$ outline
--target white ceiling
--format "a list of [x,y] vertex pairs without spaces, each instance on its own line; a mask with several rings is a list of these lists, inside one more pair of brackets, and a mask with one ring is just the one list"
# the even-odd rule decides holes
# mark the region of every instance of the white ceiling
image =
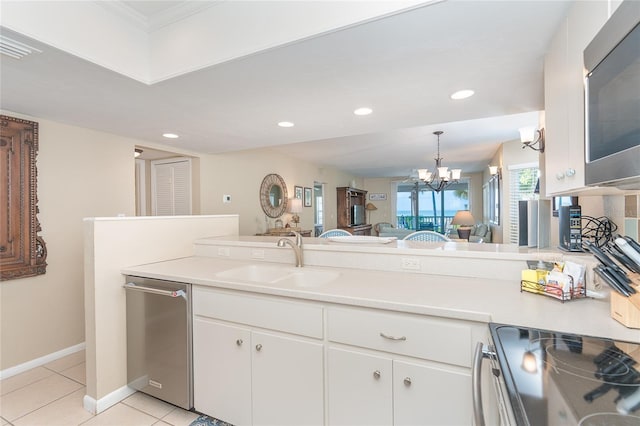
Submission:
[[[445,165],[469,172],[483,170],[501,142],[518,139],[517,127],[538,123],[538,111],[543,109],[543,58],[552,35],[567,11],[567,1],[516,0],[508,1],[449,1],[415,9],[272,49],[169,79],[153,85],[146,85],[2,27],[2,34],[26,42],[44,52],[18,60],[0,57],[0,105],[3,109],[163,144],[204,153],[218,153],[269,146],[293,156],[367,177],[402,176],[419,167],[432,166],[436,151],[435,130],[445,130],[440,143]],[[120,2],[150,20],[186,2],[126,2]],[[448,95],[461,88],[474,88],[476,96],[463,101],[452,101]],[[361,105],[373,108],[373,114],[362,118],[351,112]],[[168,131],[182,135],[176,142],[168,142],[159,135]],[[296,127],[285,129],[275,125],[282,120],[293,121]]]

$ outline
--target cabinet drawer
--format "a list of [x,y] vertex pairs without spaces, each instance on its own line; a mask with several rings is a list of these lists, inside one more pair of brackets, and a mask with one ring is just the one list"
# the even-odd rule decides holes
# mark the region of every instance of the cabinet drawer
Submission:
[[317,338],[323,338],[323,314],[322,307],[275,299],[227,293],[204,287],[194,286],[193,293],[193,315],[212,318],[274,330]]
[[352,309],[330,308],[328,312],[328,325],[327,334],[330,341],[394,353],[461,366],[470,367],[472,350],[471,327],[458,321],[435,318]]

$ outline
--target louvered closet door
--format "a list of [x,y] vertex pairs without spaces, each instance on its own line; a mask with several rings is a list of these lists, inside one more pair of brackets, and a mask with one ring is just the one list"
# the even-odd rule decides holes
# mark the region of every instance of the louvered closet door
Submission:
[[191,207],[191,162],[189,159],[171,159],[167,160],[161,160],[152,162],[152,215],[188,215],[192,214]]

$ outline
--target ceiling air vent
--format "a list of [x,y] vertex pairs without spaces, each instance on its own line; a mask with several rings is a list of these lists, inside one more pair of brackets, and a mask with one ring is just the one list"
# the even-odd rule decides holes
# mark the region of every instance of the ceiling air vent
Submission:
[[32,53],[42,53],[42,51],[38,49],[18,41],[12,39],[2,35],[0,35],[0,53],[11,57],[16,59],[20,59]]

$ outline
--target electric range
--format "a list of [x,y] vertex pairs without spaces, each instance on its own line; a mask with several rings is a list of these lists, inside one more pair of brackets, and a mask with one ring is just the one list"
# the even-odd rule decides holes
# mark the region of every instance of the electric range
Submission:
[[583,426],[604,425],[640,426],[640,342],[627,342],[499,324],[490,324],[490,332],[495,348],[493,375],[502,377],[508,401],[502,402],[509,405],[516,425],[579,425]]

